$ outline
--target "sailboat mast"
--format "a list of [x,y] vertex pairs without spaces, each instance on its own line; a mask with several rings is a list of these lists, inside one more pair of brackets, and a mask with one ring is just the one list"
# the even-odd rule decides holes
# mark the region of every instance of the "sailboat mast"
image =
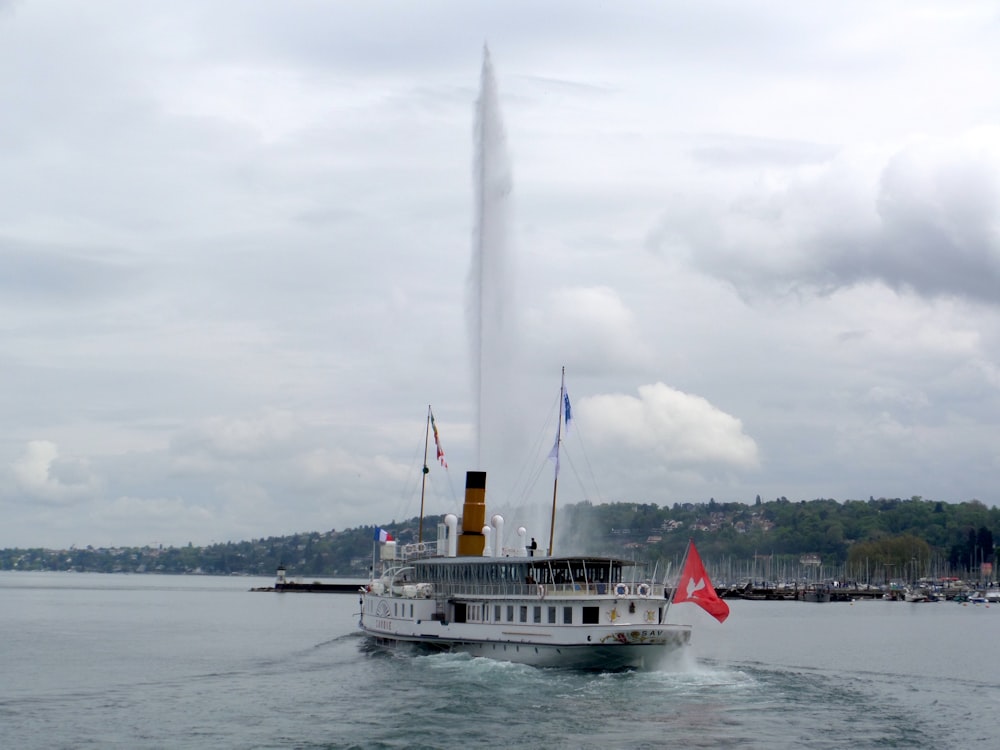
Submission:
[[429,472],[427,461],[431,416],[432,413],[430,404],[428,408],[425,431],[425,447],[422,473],[421,494],[421,498],[418,531],[418,543],[422,543],[422,534],[424,515],[424,506],[426,477]]
[[550,533],[548,549],[548,553],[550,556],[554,554],[554,532],[556,513],[556,507],[559,467],[559,454],[561,442],[561,432],[563,420],[564,409],[563,405],[565,396],[565,365],[562,370],[559,399],[557,409],[557,433],[555,447],[555,466],[550,526]]

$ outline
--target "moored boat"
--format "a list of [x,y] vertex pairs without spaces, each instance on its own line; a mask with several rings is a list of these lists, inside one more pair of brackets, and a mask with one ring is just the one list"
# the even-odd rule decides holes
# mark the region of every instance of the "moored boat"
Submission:
[[826,603],[832,601],[832,594],[830,586],[825,583],[809,583],[800,595],[801,602]]
[[904,591],[904,601],[912,603],[923,603],[936,602],[937,598],[927,587],[907,587]]

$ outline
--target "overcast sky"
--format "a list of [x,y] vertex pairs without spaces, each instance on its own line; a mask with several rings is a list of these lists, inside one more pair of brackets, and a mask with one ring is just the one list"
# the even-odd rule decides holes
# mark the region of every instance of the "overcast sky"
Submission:
[[[490,509],[551,499],[551,463],[545,468],[562,365],[575,416],[560,476],[560,502],[625,500],[656,503],[919,496],[949,502],[1000,502],[1000,16],[994,2],[504,2],[189,2],[0,0],[0,546],[198,544],[387,522],[417,515],[427,404],[432,404],[450,469],[430,463],[427,512],[458,511],[466,469],[486,469]],[[505,409],[523,455],[498,467],[476,466],[476,414],[466,317],[474,225],[473,134],[484,42],[492,55],[511,171],[508,238],[514,349]]]

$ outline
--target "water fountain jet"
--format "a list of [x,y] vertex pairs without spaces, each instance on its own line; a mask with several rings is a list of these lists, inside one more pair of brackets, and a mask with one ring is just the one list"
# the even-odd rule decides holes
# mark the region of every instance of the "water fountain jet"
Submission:
[[467,314],[470,331],[473,383],[476,410],[475,427],[475,458],[479,467],[499,464],[509,438],[509,400],[505,397],[511,389],[514,349],[511,258],[509,248],[510,209],[512,182],[504,128],[500,113],[498,92],[488,48],[484,47],[479,97],[476,103],[475,123],[474,194],[474,225]]

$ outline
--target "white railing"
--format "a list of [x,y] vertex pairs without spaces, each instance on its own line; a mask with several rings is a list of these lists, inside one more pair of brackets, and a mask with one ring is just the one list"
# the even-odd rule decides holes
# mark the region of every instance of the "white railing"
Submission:
[[492,598],[568,598],[584,596],[638,596],[651,599],[665,599],[665,587],[661,584],[624,584],[626,593],[616,593],[616,586],[602,583],[579,584],[521,583],[508,582],[482,583],[453,581],[449,582],[435,582],[434,593],[446,596],[458,596]]

